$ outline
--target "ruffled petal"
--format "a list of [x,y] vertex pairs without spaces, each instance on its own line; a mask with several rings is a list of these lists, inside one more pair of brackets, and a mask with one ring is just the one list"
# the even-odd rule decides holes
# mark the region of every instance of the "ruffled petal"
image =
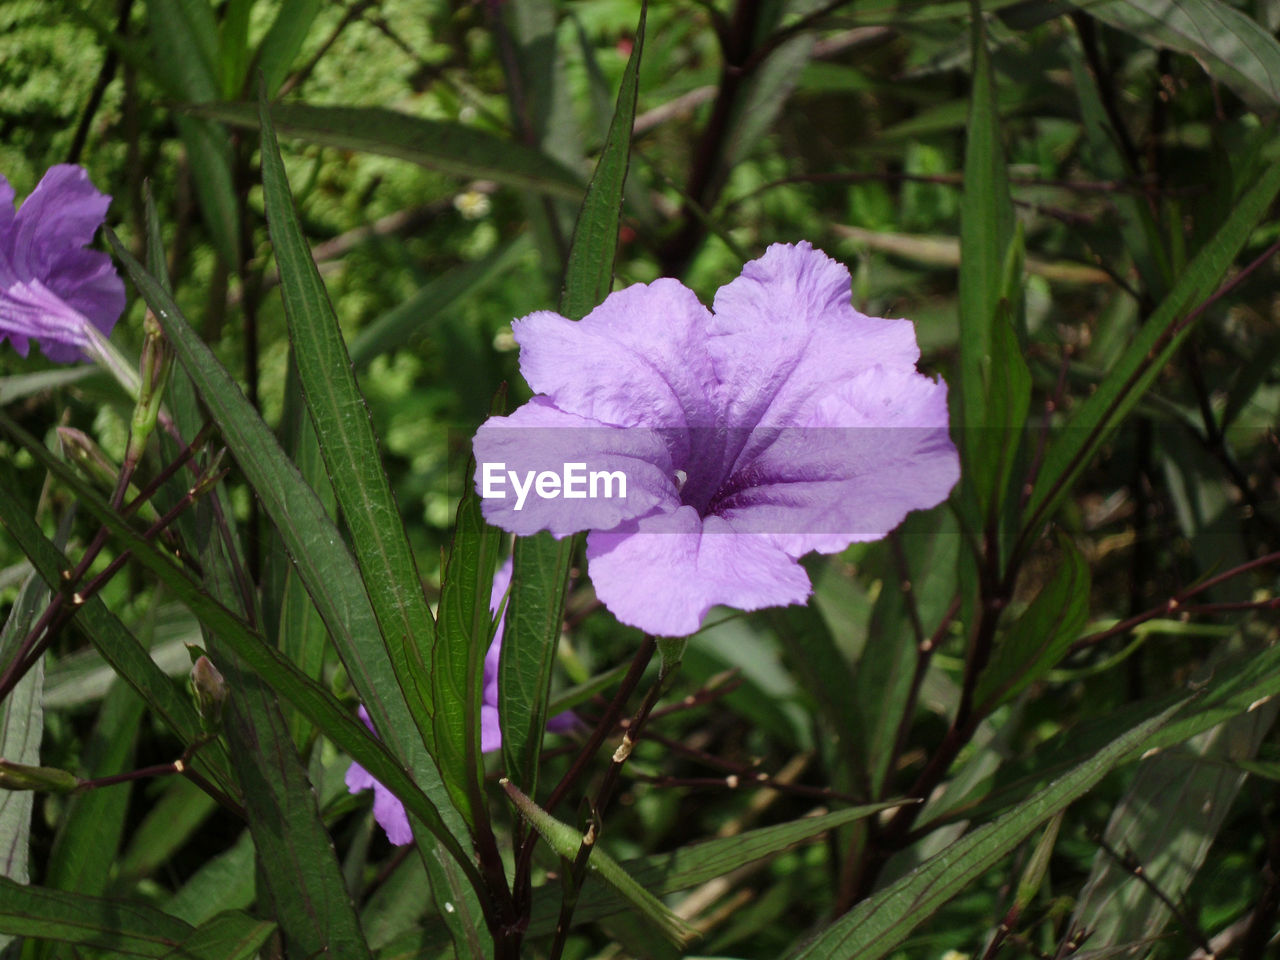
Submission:
[[820,404],[809,427],[782,429],[739,474],[740,487],[721,502],[718,512],[738,531],[770,535],[792,557],[814,550],[830,553],[846,548],[851,542],[879,539],[899,524],[911,510],[933,507],[946,498],[959,476],[959,456],[949,437],[946,384],[905,369],[876,366],[859,374]]
[[16,213],[12,211],[13,189],[0,177],[0,339],[8,338],[19,352],[26,356],[30,340],[36,340],[49,359],[62,362],[86,359],[83,348],[89,343],[88,324],[108,335],[126,305],[124,287],[107,254],[84,249],[104,219],[111,198],[94,189],[83,169],[73,165],[52,166]]
[[56,265],[45,277],[44,282],[52,290],[71,308],[89,320],[105,335],[109,335],[124,309],[126,301],[124,284],[108,254],[99,251],[84,249],[73,249],[65,252]]
[[691,291],[673,279],[660,279],[648,285],[637,284],[609,295],[604,302],[578,323],[551,312],[537,312],[511,324],[520,349],[521,372],[534,391],[551,397],[561,410],[614,426],[684,427],[714,424],[714,375],[707,347],[707,326],[711,315]]
[[693,508],[684,506],[671,513],[654,514],[611,531],[593,531],[586,542],[589,571],[598,597],[619,621],[659,636],[685,636],[696,631],[706,613],[719,603],[747,611],[773,606],[804,602],[812,591],[806,572],[767,536],[737,534],[725,520],[714,516],[702,520]]
[[709,348],[720,387],[726,422],[736,428],[803,426],[809,421],[819,400],[874,364],[913,369],[920,354],[910,321],[867,317],[850,305],[850,278],[846,268],[804,242],[795,245],[773,244],[760,259],[745,264],[741,276],[720,289],[715,296]]
[[[548,529],[557,538],[586,529],[611,528],[626,520],[641,516],[660,504],[676,502],[675,477],[663,434],[655,429],[609,427],[560,410],[545,398],[536,398],[505,417],[492,417],[479,428],[472,444],[477,464],[475,485],[482,498],[482,513],[489,523],[521,536]],[[556,484],[539,489],[543,473],[557,476]],[[567,475],[567,464],[576,464],[572,476]],[[563,489],[561,480],[567,476],[571,483]]]
[[111,198],[97,190],[90,181],[87,172],[79,165],[61,164],[50,167],[32,192],[22,204],[13,221],[14,235],[10,248],[18,265],[29,265],[34,275],[41,275],[52,269],[65,250],[86,247],[104,221]]

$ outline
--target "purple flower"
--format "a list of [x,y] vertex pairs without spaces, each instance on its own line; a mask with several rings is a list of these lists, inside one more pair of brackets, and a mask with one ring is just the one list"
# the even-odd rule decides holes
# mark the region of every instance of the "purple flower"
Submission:
[[523,376],[538,396],[506,417],[491,417],[475,435],[476,479],[487,521],[522,536],[545,528],[558,537],[588,529],[587,555],[597,596],[620,621],[659,636],[692,634],[713,604],[748,610],[806,601],[812,587],[797,559],[810,551],[836,553],[855,541],[881,539],[911,511],[943,501],[959,476],[958,456],[949,436],[945,384],[916,372],[919,351],[910,321],[868,317],[851,308],[849,271],[806,243],[772,246],[717,294],[710,312],[683,285],[669,278],[615,292],[579,323],[542,311],[513,322]]
[[[412,833],[403,804],[358,763],[352,762],[344,779],[350,794],[372,788],[375,794],[374,803],[375,820],[382,826],[390,842],[399,846],[411,842]],[[505,622],[505,612],[485,657],[481,711],[481,751],[488,752],[501,748],[502,740],[498,710],[498,672],[500,651]],[[490,602],[491,614],[496,615],[511,582],[512,563],[509,558],[495,573]],[[552,718],[547,727],[556,732],[564,732],[577,724],[577,718],[571,711]],[[361,704],[357,713],[372,732],[373,727],[366,709]]]
[[14,192],[7,179],[0,175],[0,341],[7,336],[18,353],[26,357],[33,338],[52,361],[65,362],[81,359],[90,341],[90,326],[108,335],[125,306],[124,286],[106,253],[85,249],[104,220],[111,199],[94,188],[82,167],[65,164],[51,167],[15,214],[13,208]]

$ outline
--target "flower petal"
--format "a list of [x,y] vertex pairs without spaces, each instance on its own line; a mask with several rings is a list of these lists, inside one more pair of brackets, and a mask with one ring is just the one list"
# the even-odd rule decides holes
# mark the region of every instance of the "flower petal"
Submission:
[[124,309],[126,300],[124,284],[108,254],[96,250],[74,249],[65,252],[44,279],[45,284],[52,290],[71,308],[90,320],[105,335],[109,335]]
[[380,783],[375,782],[373,787],[375,796],[373,809],[375,820],[384,830],[390,843],[397,845],[405,845],[412,841],[413,835],[404,806],[399,799]]
[[694,509],[684,505],[674,512],[654,514],[611,531],[594,531],[588,536],[587,551],[590,574],[598,597],[619,621],[659,636],[685,636],[696,631],[706,613],[718,603],[745,610],[804,602],[812,591],[806,572],[767,536],[734,533],[726,520],[713,516],[702,520]]
[[8,248],[17,263],[29,263],[37,274],[51,268],[63,251],[87,246],[104,220],[111,198],[97,190],[82,167],[71,164],[59,164],[49,168],[35,188],[22,204],[13,221],[14,232]]
[[[505,417],[491,417],[479,429],[472,443],[477,464],[475,484],[483,499],[481,508],[487,522],[521,536],[547,529],[558,538],[584,529],[607,529],[644,514],[663,503],[674,504],[678,495],[664,435],[654,429],[609,427],[560,410],[545,398],[536,398]],[[550,495],[539,488],[542,473],[564,477],[568,463],[582,467],[574,474],[573,497],[563,496],[558,486]],[[592,481],[591,474],[614,474],[607,487],[604,480]]]
[[345,782],[349,793],[353,794],[364,790],[373,788],[377,782],[362,765],[353,761],[345,774]]
[[27,354],[30,339],[35,339],[49,358],[59,362],[84,359],[83,347],[89,342],[85,327],[89,322],[108,335],[125,306],[124,286],[106,253],[84,249],[104,219],[111,198],[94,189],[83,169],[73,164],[51,167],[17,212],[12,211],[13,191],[7,181],[0,177],[0,340],[7,336],[22,355]]
[[774,535],[776,542],[793,557],[810,551],[835,552],[856,541],[880,539],[901,522],[910,510],[929,508],[944,500],[959,477],[959,457],[947,431],[946,384],[908,370],[876,366],[858,375],[821,403],[809,427],[778,430],[772,443],[761,449],[738,476],[749,478],[720,504],[718,511],[738,531]]
[[867,317],[850,305],[850,278],[846,268],[804,242],[796,245],[773,244],[760,259],[745,264],[741,276],[720,289],[715,296],[709,348],[719,380],[727,422],[738,429],[759,426],[803,426],[811,417],[817,401],[874,364],[914,369],[919,353],[910,321]]
[[705,340],[710,314],[691,291],[673,279],[660,279],[648,285],[637,284],[611,294],[579,323],[550,312],[537,312],[511,324],[520,348],[520,369],[533,391],[550,396],[562,410],[609,425],[664,427],[703,426],[714,423],[714,375]]
[[502,736],[498,710],[497,706],[484,703],[481,707],[481,751],[486,753],[500,748],[502,743]]

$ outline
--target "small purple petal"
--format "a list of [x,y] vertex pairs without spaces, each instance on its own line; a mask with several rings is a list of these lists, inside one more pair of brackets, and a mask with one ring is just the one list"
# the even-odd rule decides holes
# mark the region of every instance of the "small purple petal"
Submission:
[[502,744],[502,737],[498,709],[496,704],[481,703],[481,750],[486,753],[500,748]]
[[384,830],[390,843],[397,845],[405,845],[412,841],[413,835],[404,806],[399,799],[380,783],[375,781],[373,785],[375,799],[373,809],[375,820]]
[[[372,788],[375,792],[374,811],[375,819],[384,829],[391,843],[401,845],[412,841],[412,833],[403,804],[359,764],[352,761],[344,779],[350,793]],[[481,750],[486,753],[501,748],[502,738],[498,710],[498,665],[506,614],[498,624],[486,654],[484,668],[484,688],[481,706]],[[510,585],[513,563],[509,557],[495,573],[490,600],[490,612],[496,615]],[[569,711],[552,719],[547,727],[557,732],[567,732],[579,724],[576,716]],[[357,711],[359,717],[371,731],[375,732],[367,710],[361,703]]]
[[353,761],[345,774],[345,782],[349,793],[354,793],[373,788],[377,782],[362,765]]

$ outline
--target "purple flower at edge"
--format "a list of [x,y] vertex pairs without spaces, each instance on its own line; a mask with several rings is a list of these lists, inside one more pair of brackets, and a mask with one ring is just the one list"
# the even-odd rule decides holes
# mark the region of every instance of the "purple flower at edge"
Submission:
[[34,339],[48,358],[61,363],[83,359],[90,325],[108,336],[125,305],[124,285],[106,253],[85,249],[104,220],[111,198],[95,189],[82,167],[63,164],[51,167],[15,213],[14,192],[7,179],[0,175],[0,341],[7,337],[19,354],[26,356]]
[[[412,833],[406,812],[400,800],[357,763],[353,761],[344,778],[350,794],[367,789],[374,789],[374,814],[376,822],[383,827],[391,844],[402,845],[412,841]],[[486,753],[501,748],[502,739],[498,710],[498,667],[506,614],[499,623],[484,660],[483,690],[481,708],[481,750]],[[511,583],[512,563],[509,558],[495,573],[490,601],[490,613],[495,616]],[[554,732],[564,732],[577,724],[577,717],[571,712],[565,712],[551,719],[547,727]],[[359,718],[373,731],[373,726],[365,708],[362,704],[358,709]]]
[[[851,307],[849,271],[807,243],[773,245],[716,294],[711,312],[680,282],[666,278],[616,291],[579,323],[545,310],[513,322],[523,376],[538,396],[506,417],[490,417],[475,436],[476,484],[487,521],[522,536],[546,529],[559,538],[586,529],[589,570],[597,596],[618,620],[656,635],[683,636],[695,632],[711,606],[722,604],[745,610],[805,602],[812,588],[798,558],[811,551],[836,553],[856,541],[880,539],[911,512],[943,501],[959,477],[958,456],[949,436],[946,385],[916,372],[919,351],[910,321],[865,316]],[[583,497],[581,485],[567,496],[508,496],[516,480],[573,461],[626,475],[626,497]],[[483,471],[501,463],[513,482],[486,490]]]

